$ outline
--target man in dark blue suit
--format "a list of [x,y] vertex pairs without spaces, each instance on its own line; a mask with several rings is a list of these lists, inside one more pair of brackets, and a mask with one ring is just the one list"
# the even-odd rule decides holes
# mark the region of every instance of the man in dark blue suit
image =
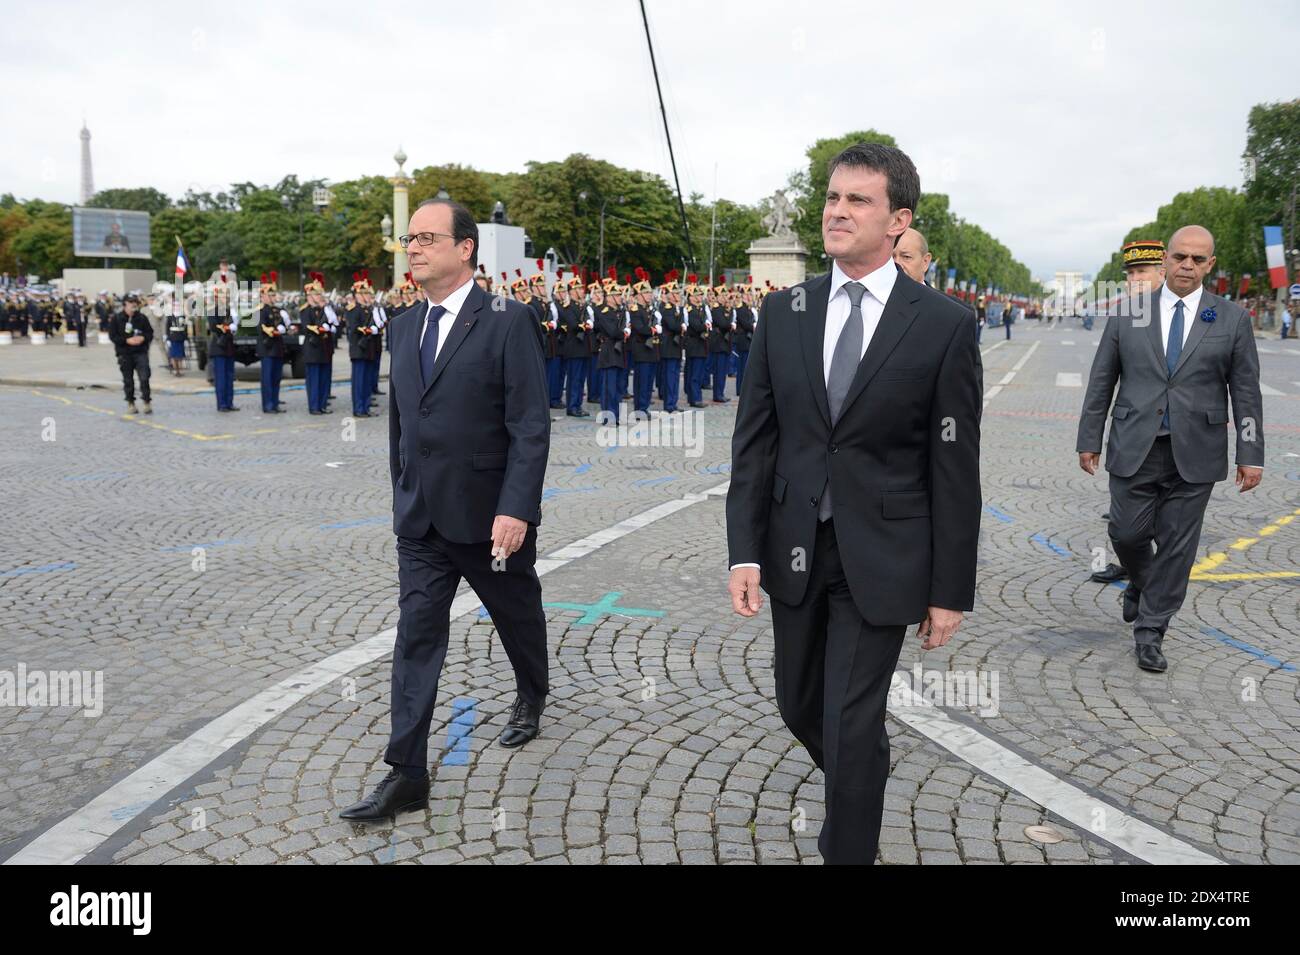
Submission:
[[490,615],[515,672],[518,694],[499,742],[507,748],[522,745],[537,735],[548,685],[546,626],[534,562],[550,427],[546,373],[532,311],[521,303],[486,294],[473,280],[477,265],[478,231],[470,212],[455,202],[435,199],[422,203],[410,220],[410,234],[401,238],[415,279],[427,292],[427,302],[406,311],[393,322],[389,392],[390,466],[400,582],[399,619],[393,661],[390,740],[384,758],[393,769],[369,797],[340,813],[343,819],[371,822],[428,805],[427,742],[440,674],[448,647],[451,605],[462,576],[470,583]]

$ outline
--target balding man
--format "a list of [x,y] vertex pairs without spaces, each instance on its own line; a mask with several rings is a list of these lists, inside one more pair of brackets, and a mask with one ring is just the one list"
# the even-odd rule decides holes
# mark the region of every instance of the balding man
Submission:
[[926,277],[932,257],[925,236],[914,228],[909,227],[900,238],[894,249],[893,260],[910,278],[921,284],[926,284]]
[[[1078,433],[1077,449],[1081,468],[1093,475],[1097,467],[1107,412],[1113,417],[1105,465],[1110,474],[1109,534],[1115,551],[1132,578],[1123,596],[1123,619],[1133,624],[1138,666],[1156,673],[1167,669],[1161,643],[1172,616],[1182,605],[1196,553],[1205,509],[1214,484],[1228,476],[1227,433],[1229,399],[1236,438],[1236,483],[1244,493],[1260,483],[1264,458],[1259,362],[1249,315],[1243,308],[1203,289],[1203,281],[1215,269],[1214,237],[1202,226],[1189,225],[1173,233],[1164,256],[1165,280],[1149,297],[1130,298],[1126,312],[1108,319],[1091,370]],[[1111,401],[1117,381],[1120,389],[1111,410]]]

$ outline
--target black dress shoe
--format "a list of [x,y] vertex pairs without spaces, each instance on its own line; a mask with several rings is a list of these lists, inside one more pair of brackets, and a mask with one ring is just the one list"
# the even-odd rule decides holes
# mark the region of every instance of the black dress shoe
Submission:
[[693,408],[703,408],[707,406],[702,402],[689,402],[689,406]]
[[372,393],[372,394],[377,395],[385,395],[386,393],[385,391],[381,390],[377,390],[373,392]]
[[569,411],[565,413],[569,416],[576,417],[590,417],[590,413],[584,410],[580,409],[577,411]]
[[427,808],[430,790],[430,782],[427,774],[418,778],[410,778],[393,768],[370,795],[356,804],[340,812],[340,818],[348,821],[364,822],[395,818],[397,814]]
[[319,412],[321,414],[331,414],[334,412],[327,407]]
[[363,413],[358,413],[354,414],[354,417],[368,418],[373,416],[370,413],[366,412],[361,412]]
[[730,398],[718,398],[712,399],[713,403],[722,404],[730,403]]
[[1128,572],[1120,565],[1111,562],[1104,570],[1093,573],[1090,578],[1094,582],[1107,584],[1122,580],[1127,580],[1129,576]]
[[1124,621],[1128,623],[1134,622],[1138,617],[1140,593],[1131,582],[1122,593],[1122,616]]
[[1103,513],[1102,518],[1104,520],[1108,520],[1110,519],[1110,515],[1108,511]]
[[322,413],[322,412],[315,410],[309,410],[309,414],[314,415],[318,415]]
[[553,402],[549,404],[550,409],[557,410],[565,408],[564,404],[560,402]]
[[517,697],[506,727],[498,739],[503,747],[512,748],[520,746],[537,736],[539,731],[541,708],[528,702],[521,697]]
[[1152,644],[1138,644],[1136,648],[1137,662],[1141,669],[1152,672],[1164,672],[1167,668],[1167,662],[1159,647]]

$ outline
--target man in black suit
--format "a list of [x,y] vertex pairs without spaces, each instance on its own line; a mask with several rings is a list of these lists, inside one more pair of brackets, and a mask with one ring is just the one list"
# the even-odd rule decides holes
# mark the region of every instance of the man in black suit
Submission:
[[448,647],[451,605],[462,576],[470,583],[491,617],[516,675],[517,697],[499,742],[511,748],[535,738],[548,688],[546,626],[535,562],[542,487],[549,449],[549,419],[546,375],[532,311],[522,303],[488,295],[474,282],[479,234],[472,215],[456,202],[434,199],[420,204],[410,221],[410,235],[401,237],[413,275],[427,293],[427,302],[406,311],[393,323],[389,388],[390,462],[400,587],[398,628],[393,660],[390,739],[384,759],[393,769],[370,796],[340,814],[346,819],[367,822],[424,806],[428,803],[427,744],[440,673]]
[[979,481],[979,393],[974,329],[964,306],[908,278],[890,259],[894,244],[909,224],[920,193],[919,179],[910,158],[893,147],[859,144],[833,158],[822,221],[824,245],[834,264],[831,273],[766,296],[760,309],[734,432],[727,516],[733,610],[752,617],[762,608],[761,585],[772,598],[776,700],[784,721],[825,774],[826,814],[818,845],[826,863],[871,863],[875,860],[889,763],[889,743],[884,719],[888,692],[907,626],[918,621],[924,650],[946,644],[973,603],[981,499]]

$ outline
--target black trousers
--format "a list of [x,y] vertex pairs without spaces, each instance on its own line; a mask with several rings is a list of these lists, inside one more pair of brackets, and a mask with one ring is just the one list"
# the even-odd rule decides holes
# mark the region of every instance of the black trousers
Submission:
[[906,630],[905,626],[873,627],[862,618],[854,604],[839,556],[833,519],[819,523],[807,591],[798,606],[771,600],[775,640],[775,680],[777,703],[784,721],[825,774],[826,813],[818,844],[825,864],[873,864],[876,856],[891,752],[884,718],[888,694]]
[[437,696],[438,684],[448,648],[451,605],[462,577],[468,581],[490,615],[515,674],[518,695],[540,707],[548,691],[547,635],[539,581],[534,568],[536,557],[536,526],[530,526],[521,549],[494,570],[490,541],[471,544],[452,543],[432,528],[423,538],[398,537],[399,617],[393,660],[391,692],[391,734],[384,760],[391,765],[426,769],[429,730]]
[[1108,531],[1115,553],[1130,576],[1131,585],[1140,593],[1137,618],[1134,622],[1134,643],[1160,645],[1171,618],[1181,606],[1187,591],[1190,570],[1194,564],[1205,511],[1214,483],[1188,483],[1178,474],[1169,436],[1157,437],[1147,457],[1134,475],[1124,478],[1111,474],[1109,480],[1111,499]]
[[141,397],[145,403],[151,402],[150,385],[150,370],[148,349],[138,351],[121,353],[117,357],[119,366],[123,379],[125,398],[126,402],[133,402],[135,398],[135,375],[139,376]]

